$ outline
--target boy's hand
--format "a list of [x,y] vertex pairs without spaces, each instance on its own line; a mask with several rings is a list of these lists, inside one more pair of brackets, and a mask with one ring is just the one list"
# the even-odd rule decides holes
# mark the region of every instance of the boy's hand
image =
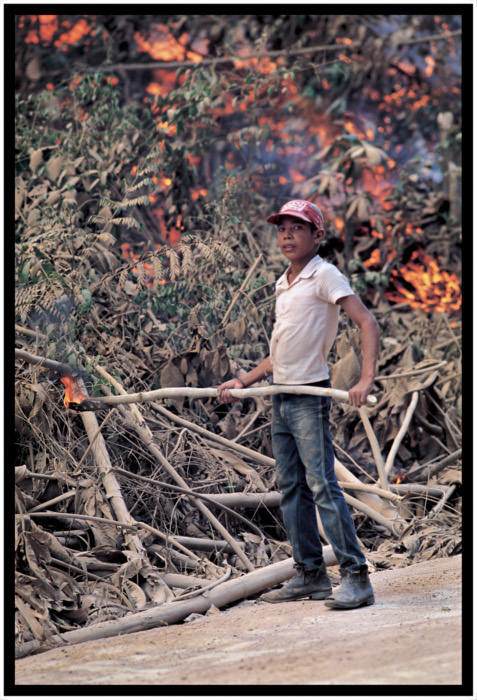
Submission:
[[374,385],[374,381],[366,379],[361,379],[353,388],[349,390],[349,404],[356,407],[359,407],[367,404],[366,398],[372,391]]
[[239,379],[235,378],[224,383],[217,388],[217,398],[220,403],[227,403],[231,402],[233,403],[239,401],[240,399],[232,397],[228,389],[242,389],[244,388],[242,383]]

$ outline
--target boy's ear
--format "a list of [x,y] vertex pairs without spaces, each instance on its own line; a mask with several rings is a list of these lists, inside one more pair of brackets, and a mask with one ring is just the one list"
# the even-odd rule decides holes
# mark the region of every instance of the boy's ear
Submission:
[[322,228],[320,228],[315,230],[314,235],[315,242],[318,244],[321,243],[325,235],[325,230]]

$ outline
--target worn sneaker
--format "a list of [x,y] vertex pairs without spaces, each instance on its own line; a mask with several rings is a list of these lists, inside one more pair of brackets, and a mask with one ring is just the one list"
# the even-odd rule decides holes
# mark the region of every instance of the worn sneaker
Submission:
[[312,571],[306,571],[302,566],[295,564],[294,568],[297,570],[297,574],[279,588],[271,591],[260,596],[259,600],[272,603],[286,602],[299,600],[305,598],[309,598],[315,600],[321,600],[326,598],[331,594],[332,590],[331,583],[326,571],[326,564],[323,562],[320,568]]
[[325,606],[336,609],[350,609],[367,605],[372,605],[375,601],[374,593],[371,584],[368,571],[366,565],[358,571],[350,571],[340,568],[341,580],[341,584],[337,591],[325,601]]

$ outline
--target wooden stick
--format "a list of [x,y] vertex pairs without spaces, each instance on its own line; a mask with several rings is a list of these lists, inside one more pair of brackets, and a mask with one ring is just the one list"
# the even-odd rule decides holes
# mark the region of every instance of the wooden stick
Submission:
[[427,463],[421,465],[417,465],[408,472],[408,476],[419,472],[427,468],[428,470],[428,478],[432,477],[440,471],[445,467],[452,463],[461,458],[462,454],[462,448],[459,449],[448,455],[436,462],[433,460]]
[[63,375],[79,374],[79,370],[70,366],[69,364],[56,361],[48,358],[40,357],[19,349],[15,349],[15,358],[32,364],[42,366],[48,369],[56,371]]
[[444,366],[449,363],[446,361],[436,361],[437,364],[432,364],[429,366],[403,372],[400,372],[388,375],[380,375],[375,377],[375,381],[380,381],[392,379],[397,379],[416,375],[433,371],[440,368]]
[[441,499],[431,511],[428,516],[428,518],[432,518],[436,516],[444,506],[447,501],[453,493],[457,487],[457,484],[451,484],[443,495]]
[[[134,521],[128,510],[123,498],[120,486],[116,478],[109,456],[104,438],[99,430],[99,426],[96,416],[93,412],[87,412],[82,414],[82,419],[91,444],[94,457],[100,477],[106,492],[106,495],[119,522],[129,524],[133,524]],[[127,547],[147,559],[147,554],[144,546],[137,535],[131,535],[126,540]],[[87,399],[87,391],[83,381],[79,377],[78,386],[83,394]]]
[[171,573],[163,573],[162,575],[164,580],[170,587],[186,589],[192,586],[202,586],[207,583],[213,582],[209,579],[195,577],[191,575],[187,575]]
[[366,412],[362,406],[359,410],[362,421],[371,446],[376,465],[378,471],[381,488],[385,490],[389,490],[389,486],[387,476],[385,470],[385,465],[377,439]]
[[[148,70],[153,69],[187,67],[201,69],[207,65],[217,65],[239,61],[244,62],[253,58],[304,55],[325,51],[332,52],[338,49],[342,51],[361,48],[362,42],[356,41],[348,44],[331,44],[266,51],[251,53],[245,56],[238,56],[206,58],[199,62],[191,61],[160,61],[145,63],[118,64],[99,66],[95,70],[106,71]],[[398,38],[397,46],[443,40],[447,41],[450,37],[462,35],[461,29],[447,32],[409,39]]]
[[338,481],[339,486],[343,489],[358,491],[362,491],[375,494],[382,498],[387,499],[395,503],[399,503],[401,499],[398,495],[391,492],[392,488],[393,487],[389,486],[389,491],[384,490],[374,486],[370,484],[358,484]]
[[419,392],[415,391],[412,395],[412,398],[407,410],[402,424],[400,429],[393,442],[385,464],[385,470],[386,476],[389,474],[394,464],[394,460],[400,445],[407,431],[419,399]]
[[178,601],[195,597],[209,590],[226,581],[231,576],[232,570],[230,566],[228,566],[226,572],[223,577],[217,581],[211,582],[206,585],[198,590],[182,594],[178,596],[173,600]]
[[359,500],[344,492],[344,495],[346,502],[372,519],[379,524],[385,527],[392,535],[399,536],[400,534],[399,530],[395,523],[394,523],[380,513]]
[[[187,547],[201,551],[208,552],[222,551],[228,553],[234,553],[234,551],[226,540],[215,540],[204,538],[183,536],[175,535],[175,540],[187,546]],[[245,548],[244,544],[237,542],[238,546]]]
[[[123,394],[119,396],[102,396],[101,402],[108,405],[118,405],[149,402],[158,399],[187,397],[195,399],[202,398],[217,398],[217,388],[173,387],[132,394]],[[349,397],[347,391],[307,385],[271,385],[267,387],[252,387],[244,389],[230,389],[230,394],[235,398],[246,398],[256,396],[265,396],[283,393],[297,395],[310,395],[330,397],[342,401],[348,401]],[[368,394],[367,401],[371,406],[377,403],[376,397]],[[91,398],[91,403],[100,399]]]
[[77,492],[76,489],[74,489],[61,495],[40,504],[27,511],[27,514],[30,514],[46,509],[51,506],[68,499],[75,496]]

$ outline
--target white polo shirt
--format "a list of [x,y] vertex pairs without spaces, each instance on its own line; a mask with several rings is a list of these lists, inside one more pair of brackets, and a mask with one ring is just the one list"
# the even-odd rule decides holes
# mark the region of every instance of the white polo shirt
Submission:
[[305,267],[296,279],[289,285],[287,278],[288,269],[276,282],[276,318],[270,342],[270,353],[273,370],[273,381],[277,384],[308,384],[326,379],[330,376],[326,360],[335,339],[338,327],[339,307],[336,302],[339,298],[354,294],[347,279],[333,264],[325,262],[318,254]]

